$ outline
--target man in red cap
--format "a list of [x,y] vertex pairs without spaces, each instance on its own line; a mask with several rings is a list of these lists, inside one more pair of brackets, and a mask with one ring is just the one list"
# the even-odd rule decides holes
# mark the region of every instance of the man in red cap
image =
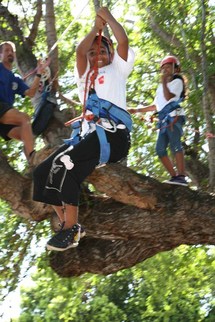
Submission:
[[[185,113],[183,108],[178,104],[185,98],[185,91],[184,80],[180,73],[180,63],[176,56],[166,56],[161,62],[160,66],[161,72],[161,82],[158,86],[153,104],[148,106],[142,107],[135,109],[127,109],[131,113],[138,113],[142,112],[144,113],[150,111],[157,112],[159,118],[158,129],[159,127],[159,132],[156,145],[156,152],[165,168],[171,176],[170,180],[166,181],[167,183],[187,186],[186,185],[185,174],[184,155],[181,140],[183,133],[182,127],[185,122]],[[175,158],[176,164],[176,171],[174,166],[167,153],[167,147],[169,146],[171,151]]]

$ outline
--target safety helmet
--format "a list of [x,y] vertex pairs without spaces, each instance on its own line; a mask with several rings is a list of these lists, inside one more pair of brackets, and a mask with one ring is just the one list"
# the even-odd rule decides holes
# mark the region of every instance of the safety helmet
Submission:
[[160,66],[162,69],[162,66],[168,63],[172,63],[175,64],[175,67],[179,67],[180,65],[180,63],[178,59],[176,58],[178,57],[172,56],[167,56],[161,61]]

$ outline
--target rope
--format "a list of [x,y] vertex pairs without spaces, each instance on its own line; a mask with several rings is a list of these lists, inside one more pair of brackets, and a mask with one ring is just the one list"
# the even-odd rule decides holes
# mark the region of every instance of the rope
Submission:
[[[51,48],[48,53],[47,55],[47,59],[49,57],[52,51],[56,48],[58,44],[62,39],[71,27],[80,17],[85,8],[89,5],[90,0],[88,0],[88,2],[86,4],[79,13],[71,22],[61,35]],[[30,76],[36,73],[37,71],[37,66],[35,69],[30,72],[26,75],[23,76],[23,80],[24,80]]]
[[[91,88],[95,88],[95,81],[98,75],[98,59],[100,52],[101,45],[102,33],[102,29],[101,31],[100,29],[98,38],[97,43],[98,44],[96,57],[94,66],[90,69],[87,75],[85,84],[84,101],[83,108],[84,108],[83,112],[85,113],[86,100],[87,94],[90,90]],[[91,72],[93,72],[90,78],[90,83],[88,87],[88,84],[89,76]]]
[[49,51],[47,56],[51,55],[50,54],[56,47],[61,40],[71,27],[74,23],[75,22],[79,19],[82,13],[87,6],[88,5],[89,5],[90,0],[88,0],[88,2],[86,4],[79,13],[72,21],[69,25],[64,31],[58,39],[51,48],[50,51]]
[[[100,52],[102,37],[102,30],[100,30],[99,33],[97,41],[98,46],[97,48],[97,52],[94,66],[88,71],[85,82],[84,99],[82,111],[82,115],[79,117],[77,117],[65,123],[65,126],[68,126],[79,119],[83,119],[82,120],[85,118],[86,110],[86,106],[87,96],[90,90],[94,88],[95,88],[95,81],[98,75],[98,59]],[[91,73],[91,77],[90,75]],[[90,83],[89,81],[90,79]],[[89,82],[89,86],[88,84]]]

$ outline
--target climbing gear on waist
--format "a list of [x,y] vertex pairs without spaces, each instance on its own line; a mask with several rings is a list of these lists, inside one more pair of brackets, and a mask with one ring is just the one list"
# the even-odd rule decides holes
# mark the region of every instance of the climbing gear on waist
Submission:
[[[159,120],[156,127],[158,129],[160,129],[161,133],[164,133],[166,129],[166,128],[171,127],[177,122],[179,116],[177,115],[172,117],[169,115],[172,111],[177,110],[178,110],[182,107],[178,104],[182,101],[181,97],[178,101],[173,101],[164,106],[164,107],[162,110],[155,113],[153,114],[158,116]],[[185,116],[183,116],[184,118],[184,122],[185,120]]]
[[116,124],[123,123],[127,128],[129,132],[132,130],[132,122],[130,114],[125,110],[121,108],[118,107],[112,103],[106,100],[102,99],[99,98],[96,93],[95,90],[92,89],[89,94],[88,101],[87,99],[86,105],[86,109],[92,111],[93,114],[98,117],[102,117],[113,120]]
[[108,101],[99,98],[96,93],[94,89],[91,89],[86,104],[86,110],[92,112],[92,114],[86,114],[79,120],[77,120],[73,123],[71,123],[72,129],[71,139],[64,140],[65,143],[69,145],[74,145],[78,143],[82,139],[86,136],[82,137],[81,134],[81,127],[83,119],[87,120],[88,124],[94,124],[98,137],[100,144],[100,152],[99,167],[107,163],[109,159],[110,155],[110,145],[107,140],[105,131],[115,132],[119,129],[126,129],[130,132],[132,128],[132,122],[130,114],[127,111],[120,108]]
[[179,109],[182,107],[179,104],[179,103],[181,100],[177,101],[173,101],[165,105],[162,110],[155,113],[156,116],[157,114],[160,121],[164,119],[168,114],[177,109]]

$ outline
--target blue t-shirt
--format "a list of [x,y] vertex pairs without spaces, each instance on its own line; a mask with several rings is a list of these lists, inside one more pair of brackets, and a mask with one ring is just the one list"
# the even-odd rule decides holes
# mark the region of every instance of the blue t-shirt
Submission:
[[7,103],[12,107],[15,99],[15,95],[17,94],[23,97],[26,90],[29,88],[20,77],[16,76],[15,76],[13,72],[5,68],[3,64],[1,62],[0,65],[0,101]]

